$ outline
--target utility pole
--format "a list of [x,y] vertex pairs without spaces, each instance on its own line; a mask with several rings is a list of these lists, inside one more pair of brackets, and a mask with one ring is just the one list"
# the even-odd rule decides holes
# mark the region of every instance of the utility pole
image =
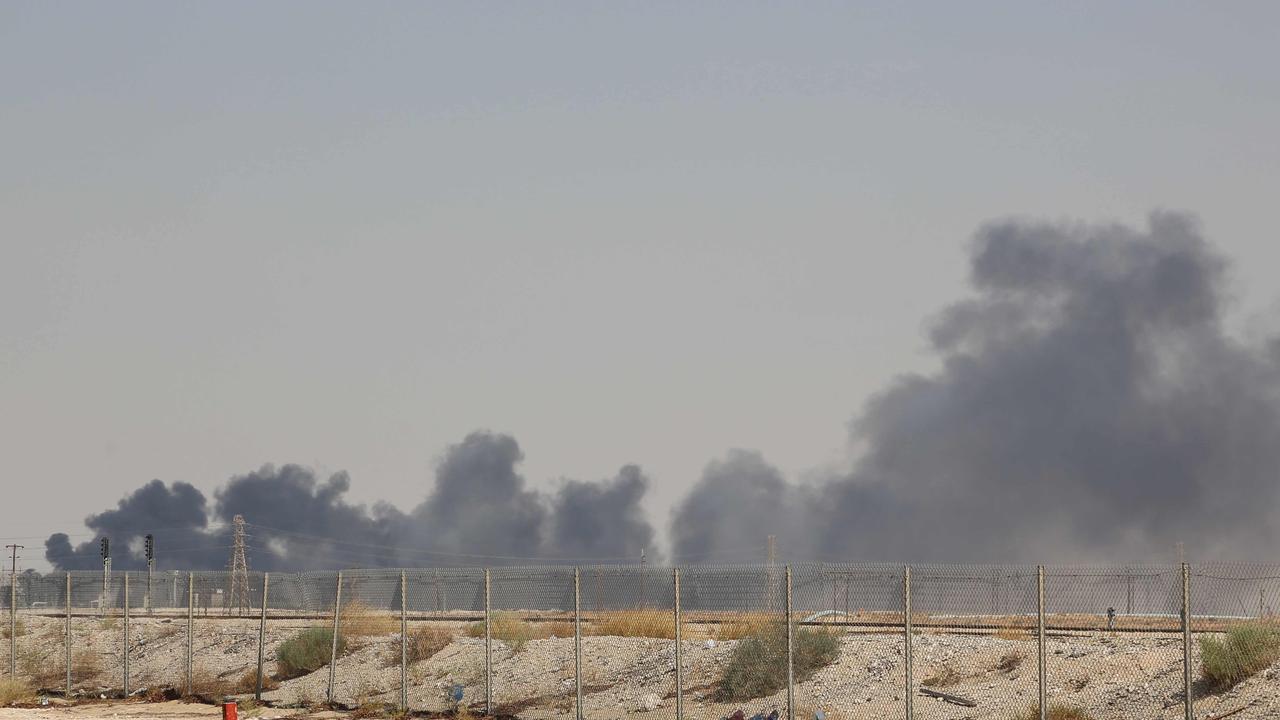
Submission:
[[243,615],[249,606],[248,593],[248,573],[245,543],[246,545],[245,521],[242,515],[234,515],[233,520],[233,542],[232,555],[230,563],[231,577],[230,597],[228,599],[228,611],[232,607],[237,608],[237,614]]
[[16,571],[17,551],[25,547],[21,545],[13,544],[5,546],[11,551],[11,576],[10,599],[10,626],[9,630],[10,646],[10,678],[17,680],[17,667],[16,663],[17,653],[17,618],[16,614],[17,602]]

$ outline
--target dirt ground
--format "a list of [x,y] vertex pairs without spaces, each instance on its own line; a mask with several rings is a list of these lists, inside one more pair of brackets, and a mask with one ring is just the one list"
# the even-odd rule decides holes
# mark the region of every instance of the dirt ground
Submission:
[[[173,701],[158,703],[149,703],[134,701],[108,701],[95,703],[73,704],[53,703],[46,707],[30,708],[11,708],[0,707],[0,720],[220,720],[222,713],[221,706]],[[318,719],[319,715],[306,715],[296,710],[282,710],[263,708],[248,715],[255,720],[277,720],[288,717],[300,720]],[[320,715],[332,718],[345,717],[338,713],[324,713]]]
[[[1172,633],[1051,633],[1046,639],[1049,702],[1085,709],[1094,720],[1171,720],[1182,717],[1181,637]],[[916,695],[915,716],[922,720],[1009,720],[1033,706],[1037,695],[1036,643],[1028,633],[964,634],[930,629],[914,637],[914,681],[973,702],[972,708]],[[675,646],[672,640],[591,635],[582,639],[584,715],[590,719],[665,720],[675,717]],[[819,709],[831,720],[902,717],[905,689],[902,635],[891,632],[842,633],[837,661],[795,685],[798,720],[811,720]],[[574,643],[571,637],[530,640],[518,654],[496,639],[493,644],[493,696],[500,713],[537,720],[574,716]],[[463,623],[448,624],[458,635],[442,651],[408,668],[410,706],[416,712],[440,715],[453,709],[447,694],[454,685],[463,686],[464,704],[478,713],[484,699],[484,642],[462,634]],[[334,700],[348,707],[398,702],[400,681],[398,633],[355,639],[335,670]],[[742,708],[747,717],[786,707],[785,691],[739,703],[715,702],[713,692],[737,642],[696,639],[683,642],[685,716],[693,720],[719,720]],[[256,667],[258,625],[256,621],[206,618],[196,622],[194,672],[201,682],[234,687]],[[184,622],[138,618],[130,629],[130,684],[133,689],[181,685],[187,640]],[[121,687],[122,629],[108,622],[85,618],[73,622],[74,686],[81,697],[95,698]],[[1197,718],[1213,717],[1242,707],[1235,720],[1280,719],[1280,666],[1279,662],[1228,692],[1214,696],[1197,689]],[[127,704],[0,710],[0,720],[24,718],[207,718],[219,715],[216,707],[177,703]],[[57,619],[33,617],[19,643],[20,671],[57,688],[63,686],[63,623]],[[304,711],[276,709],[286,706],[315,707],[326,700],[329,670],[284,681],[263,696],[274,708],[259,708],[258,718],[288,717]],[[275,652],[280,643],[313,621],[270,621],[264,651],[268,673],[275,668]]]

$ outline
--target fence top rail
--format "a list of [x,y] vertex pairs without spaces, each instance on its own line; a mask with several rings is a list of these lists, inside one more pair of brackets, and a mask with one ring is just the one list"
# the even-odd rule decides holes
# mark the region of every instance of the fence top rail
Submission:
[[[567,564],[476,566],[376,567],[312,570],[250,570],[248,576],[259,578],[268,571],[274,578],[295,577],[303,580],[333,578],[340,572],[346,577],[387,577],[404,573],[413,577],[466,578],[482,577],[484,572],[508,578],[570,575],[575,571],[604,575],[670,574],[676,568],[692,575],[726,575],[775,572],[789,566],[795,575],[831,577],[901,578],[904,568],[911,567],[914,579],[981,580],[1035,578],[1040,566],[1029,564],[950,564],[793,562],[789,563],[719,564]],[[1129,579],[1175,577],[1182,571],[1179,565],[1138,564],[1092,565],[1045,564],[1044,569],[1047,578],[1120,578]],[[70,577],[76,579],[151,575],[156,578],[222,578],[234,574],[227,570],[157,569],[151,574],[145,569],[125,569],[55,570],[44,573],[29,571],[19,574],[18,578],[41,579]],[[1191,577],[1217,580],[1280,581],[1280,564],[1214,563],[1190,564]],[[0,576],[0,584],[7,585],[11,577],[6,573]]]

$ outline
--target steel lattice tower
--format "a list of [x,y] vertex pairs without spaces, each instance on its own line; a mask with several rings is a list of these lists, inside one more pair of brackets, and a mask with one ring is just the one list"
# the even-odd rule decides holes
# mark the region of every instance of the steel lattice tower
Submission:
[[235,608],[238,614],[245,614],[250,607],[248,594],[248,571],[246,555],[246,544],[245,521],[242,515],[234,515],[233,520],[233,539],[232,554],[230,562],[231,580],[230,594],[228,600],[228,610]]

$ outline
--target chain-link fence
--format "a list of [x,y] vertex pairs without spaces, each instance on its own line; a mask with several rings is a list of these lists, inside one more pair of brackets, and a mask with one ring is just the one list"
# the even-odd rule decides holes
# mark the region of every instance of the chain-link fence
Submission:
[[4,621],[0,659],[5,673],[43,692],[72,696],[251,696],[282,705],[406,708],[435,715],[456,712],[505,716],[719,720],[723,718],[918,718],[927,720],[1073,718],[1259,718],[1280,716],[1280,629],[1272,620],[1280,599],[1280,567],[1263,565],[1074,567],[849,564],[660,567],[622,566],[344,571],[340,573],[80,572],[7,576],[0,583]]

